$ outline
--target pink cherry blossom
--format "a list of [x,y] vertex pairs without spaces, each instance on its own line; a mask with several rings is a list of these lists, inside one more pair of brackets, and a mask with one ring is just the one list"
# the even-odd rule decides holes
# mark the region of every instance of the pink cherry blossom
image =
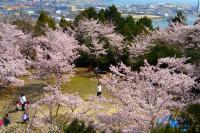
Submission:
[[185,63],[187,59],[183,58],[179,59],[173,58],[164,58],[158,60],[158,65],[154,66],[149,65],[145,60],[145,66],[141,68],[139,72],[132,71],[131,68],[127,67],[123,64],[117,67],[111,66],[110,69],[113,74],[105,76],[100,82],[109,90],[112,95],[120,101],[120,106],[118,111],[110,116],[103,114],[98,117],[100,125],[112,131],[117,129],[121,131],[140,132],[149,132],[152,127],[156,126],[156,121],[157,119],[170,114],[173,109],[177,108],[181,108],[189,104],[190,100],[188,96],[190,90],[195,84],[195,80],[192,76],[193,66]]
[[87,46],[88,49],[85,49],[85,51],[97,57],[100,55],[105,55],[107,49],[104,48],[104,46],[106,42],[102,40],[102,38],[107,39],[110,45],[114,50],[116,54],[115,57],[117,61],[119,57],[122,53],[124,48],[125,48],[124,37],[120,34],[115,32],[115,28],[117,28],[111,23],[102,23],[97,20],[86,20],[88,19],[81,21],[78,25],[76,29],[76,33],[84,38],[92,37],[91,38],[91,46]]
[[69,78],[74,72],[74,64],[73,66],[74,61],[78,56],[77,48],[78,50],[79,46],[77,45],[77,41],[74,38],[74,37],[67,34],[59,30],[55,31],[50,31],[46,33],[46,36],[42,36],[35,39],[37,43],[37,44],[34,48],[36,52],[37,56],[35,63],[34,63],[36,68],[35,75],[36,76],[40,78],[46,78],[50,76],[51,75],[55,76],[56,80],[57,83],[60,84],[64,74],[65,74],[65,78]]
[[147,52],[149,52],[150,48],[154,46],[159,42],[161,42],[170,45],[176,45],[181,47],[179,48],[199,48],[200,46],[199,44],[200,40],[200,26],[198,23],[194,25],[185,25],[173,24],[166,29],[161,29],[154,31],[148,35],[141,35],[137,36],[132,44],[129,48],[130,54],[137,57],[137,56],[142,55]]
[[29,74],[28,73],[26,70],[26,61],[27,61],[24,57],[20,52],[20,46],[27,40],[29,36],[24,34],[22,31],[16,29],[16,27],[9,24],[0,23],[0,29],[1,27],[0,36],[0,86],[4,86],[5,87],[11,85],[17,86],[21,86],[24,84],[23,80],[20,80],[19,77],[25,75]]

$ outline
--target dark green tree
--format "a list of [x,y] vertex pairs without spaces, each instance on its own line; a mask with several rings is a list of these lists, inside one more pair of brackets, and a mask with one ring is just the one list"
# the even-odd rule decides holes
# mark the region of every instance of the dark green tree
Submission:
[[140,67],[144,65],[144,59],[147,59],[148,63],[150,63],[152,65],[157,65],[158,59],[160,58],[173,57],[177,56],[175,57],[182,57],[183,55],[182,51],[180,51],[180,48],[175,46],[170,46],[166,44],[159,44],[155,46],[150,49],[149,53],[147,53],[143,55],[136,58],[131,59],[132,61],[131,65],[134,70],[139,70]]
[[148,29],[153,30],[152,20],[145,16],[145,17],[140,18],[137,22],[137,25],[143,25],[143,27],[150,28]]
[[79,23],[77,22],[86,18],[89,19],[97,19],[101,22],[110,22],[114,23],[116,27],[116,31],[122,34],[126,37],[126,40],[132,40],[133,38],[133,36],[135,36],[141,33],[147,33],[150,31],[148,30],[153,30],[152,22],[150,18],[144,17],[140,19],[136,22],[133,18],[132,16],[122,17],[121,13],[120,13],[115,5],[112,5],[105,10],[103,9],[98,12],[96,12],[94,8],[88,8],[78,14],[75,19],[75,24]]
[[64,133],[96,133],[96,132],[92,126],[90,125],[87,126],[83,121],[80,121],[76,119],[72,121],[68,126],[64,127]]
[[105,16],[108,21],[112,21],[113,22],[117,25],[119,24],[117,23],[121,21],[121,14],[118,10],[115,5],[111,5],[113,6],[107,7],[109,8],[105,10]]
[[54,30],[56,29],[56,23],[53,19],[52,17],[48,17],[47,21],[48,27]]
[[71,25],[70,22],[66,21],[64,17],[62,17],[59,23],[59,26],[63,28],[69,27]]
[[34,28],[34,26],[30,23],[32,22],[28,22],[23,20],[17,20],[12,23],[17,26],[18,29],[22,30],[23,33],[28,34],[32,32],[33,32]]
[[77,23],[81,20],[86,19],[84,18],[91,19],[97,19],[97,13],[95,9],[96,8],[91,7],[87,9],[86,9],[78,14],[75,19],[75,23]]
[[43,35],[45,35],[45,30],[46,28],[50,28],[54,30],[56,29],[56,24],[52,17],[49,17],[46,12],[42,11],[41,11],[35,26],[34,29],[33,36],[35,37]]
[[41,11],[37,21],[36,24],[36,26],[40,26],[45,27],[45,23],[46,24],[48,20],[48,16],[46,12],[45,11]]
[[180,10],[178,10],[176,16],[173,17],[169,20],[173,23],[180,23],[186,25],[186,17],[184,16],[182,11]]
[[184,50],[185,55],[186,57],[190,57],[189,62],[190,60],[190,63],[197,65],[199,65],[200,61],[200,48],[188,48]]
[[121,18],[121,21],[118,22],[117,31],[119,32],[126,37],[127,40],[130,40],[134,37],[132,36],[136,36],[138,33],[138,31],[136,23],[132,16],[129,15],[129,16],[125,18]]
[[45,27],[48,25],[49,28],[56,29],[56,24],[53,18],[47,15],[47,13],[43,11],[41,11],[40,15],[37,21],[36,26]]
[[102,9],[98,12],[97,16],[99,20],[99,21],[104,22],[106,21],[105,12],[105,11],[106,10]]
[[33,35],[32,33],[33,37],[35,37],[42,36],[46,34],[45,32],[45,28],[40,26],[35,26],[34,28]]

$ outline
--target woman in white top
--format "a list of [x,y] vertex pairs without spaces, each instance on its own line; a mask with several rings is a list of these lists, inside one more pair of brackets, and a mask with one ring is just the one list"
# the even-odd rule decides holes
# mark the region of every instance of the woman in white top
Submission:
[[22,111],[25,111],[26,98],[24,94],[21,94],[20,102],[21,102],[22,107]]
[[102,88],[100,84],[101,83],[98,83],[97,88],[97,96],[100,97],[101,95]]

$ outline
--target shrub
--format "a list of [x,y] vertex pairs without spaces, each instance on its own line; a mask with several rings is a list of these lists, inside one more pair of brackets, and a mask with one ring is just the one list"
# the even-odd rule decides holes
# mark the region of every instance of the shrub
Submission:
[[76,119],[74,120],[70,123],[70,124],[65,126],[64,129],[64,133],[96,133],[96,132],[92,126],[90,125],[86,125],[84,122],[77,119]]
[[182,57],[183,53],[180,51],[178,47],[174,46],[167,45],[163,44],[160,44],[156,45],[157,46],[151,48],[149,53],[146,54],[142,56],[140,56],[136,58],[132,59],[133,61],[131,64],[132,68],[135,70],[139,70],[140,67],[144,65],[144,59],[147,59],[148,63],[150,63],[152,65],[156,65],[159,58],[172,57],[176,56],[177,57]]

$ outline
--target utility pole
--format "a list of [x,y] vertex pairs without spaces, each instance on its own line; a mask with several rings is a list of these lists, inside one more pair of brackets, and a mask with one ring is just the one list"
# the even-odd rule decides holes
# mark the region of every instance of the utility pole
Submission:
[[200,13],[200,0],[198,0],[197,10],[197,14],[199,17]]

